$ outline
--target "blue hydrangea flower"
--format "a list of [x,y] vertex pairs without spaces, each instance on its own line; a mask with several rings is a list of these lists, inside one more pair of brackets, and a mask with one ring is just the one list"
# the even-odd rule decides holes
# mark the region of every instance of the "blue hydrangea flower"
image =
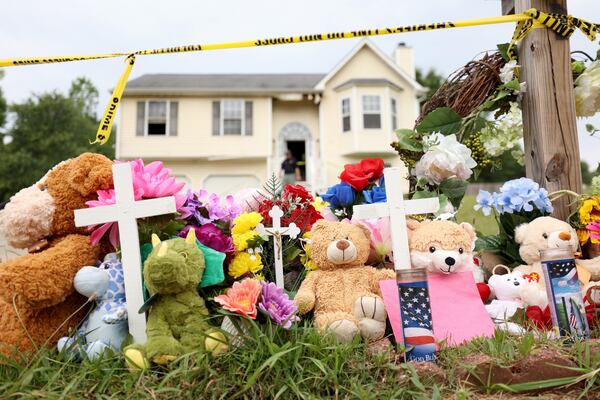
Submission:
[[376,203],[385,202],[387,198],[386,197],[386,193],[385,188],[378,186],[374,186],[369,190],[363,190],[364,201],[369,204]]
[[345,182],[340,183],[330,187],[325,194],[322,194],[321,197],[324,201],[329,202],[330,206],[334,209],[342,207],[346,207],[351,206],[354,202],[356,195],[355,191],[349,184]]
[[491,212],[492,208],[495,208],[495,200],[494,195],[489,192],[481,189],[476,198],[477,204],[473,207],[477,212],[480,208],[485,216],[489,216]]

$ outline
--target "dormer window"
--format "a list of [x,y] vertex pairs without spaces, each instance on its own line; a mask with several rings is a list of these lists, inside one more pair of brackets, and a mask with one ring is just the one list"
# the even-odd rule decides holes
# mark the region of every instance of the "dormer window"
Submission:
[[350,98],[346,98],[342,99],[341,107],[342,111],[342,128],[343,132],[347,132],[351,130],[351,107]]
[[381,129],[381,107],[380,96],[376,95],[363,95],[362,98],[363,124],[364,129]]

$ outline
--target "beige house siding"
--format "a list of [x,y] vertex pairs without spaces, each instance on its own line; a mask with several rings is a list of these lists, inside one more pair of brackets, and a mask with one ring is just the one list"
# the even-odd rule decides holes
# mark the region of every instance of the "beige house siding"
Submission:
[[[268,109],[271,98],[265,97],[242,97],[253,102],[253,134],[249,136],[242,135],[220,136],[212,136],[212,102],[223,97],[177,97],[127,97],[123,100],[120,119],[118,157],[125,159],[137,158],[170,159],[209,159],[244,158],[248,156],[248,149],[252,149],[252,156],[266,158],[268,154],[268,132],[269,120]],[[177,136],[136,136],[136,111],[137,101],[150,100],[155,99],[179,101]]]
[[[273,173],[279,174],[284,151],[286,147],[282,132],[290,133],[290,126],[295,126],[295,139],[300,131],[306,136],[306,159],[307,185],[314,190],[322,191],[337,181],[345,163],[354,163],[365,157],[382,157],[388,166],[401,166],[401,161],[389,144],[395,139],[391,121],[391,98],[396,99],[398,128],[412,128],[418,113],[419,85],[412,79],[414,71],[402,71],[368,41],[363,41],[327,76],[313,87],[296,90],[273,92],[264,89],[248,90],[242,95],[228,97],[253,101],[253,134],[249,136],[212,136],[212,102],[224,98],[207,92],[182,89],[159,89],[162,94],[154,96],[152,86],[125,95],[121,105],[117,139],[117,157],[123,159],[143,158],[148,161],[162,160],[195,189],[204,188],[221,194],[238,190],[254,182],[262,183]],[[178,102],[178,125],[177,136],[136,136],[137,101],[164,99]],[[376,95],[380,97],[381,129],[363,129],[362,95]],[[351,102],[351,131],[343,133],[341,102],[346,96]],[[411,52],[409,48],[401,48],[402,52]],[[151,93],[143,97],[138,93]]]
[[[323,95],[321,114],[325,134],[323,136],[323,149],[326,171],[326,185],[335,182],[344,164],[355,162],[366,157],[381,157],[389,166],[402,166],[401,161],[390,145],[394,138],[391,123],[390,98],[397,98],[398,118],[398,128],[412,128],[418,112],[417,92],[379,57],[373,50],[366,46],[360,50],[327,82]],[[364,129],[362,118],[362,95],[379,95],[381,110],[381,129]],[[403,90],[385,84],[374,86],[352,85],[335,90],[341,85],[356,78],[365,79],[385,79]],[[351,102],[351,130],[343,133],[341,102],[346,96]]]

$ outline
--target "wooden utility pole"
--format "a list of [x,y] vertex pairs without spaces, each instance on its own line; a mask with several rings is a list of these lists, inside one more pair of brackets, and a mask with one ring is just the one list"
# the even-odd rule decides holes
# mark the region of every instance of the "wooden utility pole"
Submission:
[[[550,192],[562,189],[568,189],[581,194],[581,170],[571,67],[569,40],[562,38],[546,27],[532,30],[520,44],[519,49],[520,80],[526,83],[526,91],[522,101],[523,115],[526,174]],[[502,9],[510,12],[514,2],[514,12],[519,13],[534,8],[544,12],[567,14],[567,0],[503,0]],[[554,216],[565,221],[570,213],[569,205],[570,199],[563,197],[554,203]]]

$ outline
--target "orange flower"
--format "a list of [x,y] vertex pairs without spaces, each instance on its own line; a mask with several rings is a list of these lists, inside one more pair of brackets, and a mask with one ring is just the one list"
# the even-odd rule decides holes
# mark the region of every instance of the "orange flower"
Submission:
[[225,310],[247,316],[252,319],[255,319],[257,315],[257,301],[262,289],[258,280],[252,279],[246,279],[240,282],[235,282],[232,287],[228,290],[226,294],[215,297],[215,301],[222,305]]

